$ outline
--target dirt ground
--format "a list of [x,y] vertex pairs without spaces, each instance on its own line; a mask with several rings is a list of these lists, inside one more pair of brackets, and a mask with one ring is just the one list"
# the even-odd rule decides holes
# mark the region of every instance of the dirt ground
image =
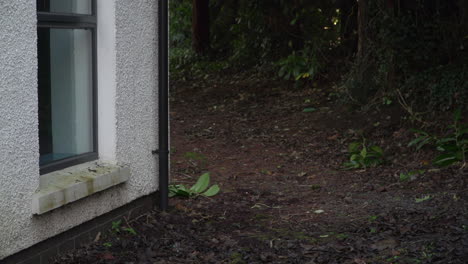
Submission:
[[[418,151],[406,145],[415,136],[408,130],[412,126],[397,103],[383,104],[365,112],[355,112],[337,102],[330,83],[316,83],[307,88],[295,88],[290,84],[251,74],[239,74],[213,78],[208,76],[203,80],[178,81],[173,83],[171,105],[171,182],[192,185],[203,172],[211,172],[211,182],[220,184],[221,192],[213,197],[171,198],[172,210],[166,213],[154,211],[132,222],[116,227],[94,244],[58,258],[57,263],[309,263],[468,263],[468,202],[467,187],[468,171],[455,166],[447,169],[437,169],[429,163],[436,153],[429,149]],[[348,160],[347,147],[349,143],[360,139],[359,133],[384,149],[386,163],[378,167],[355,170],[343,170],[342,163]],[[406,181],[400,181],[400,174],[416,170],[421,171]]]

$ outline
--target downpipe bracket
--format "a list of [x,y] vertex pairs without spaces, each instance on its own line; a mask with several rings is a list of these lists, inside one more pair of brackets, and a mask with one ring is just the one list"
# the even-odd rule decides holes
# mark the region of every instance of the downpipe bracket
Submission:
[[153,150],[150,152],[154,155],[169,155],[170,151],[168,150],[163,150],[155,149],[157,150]]

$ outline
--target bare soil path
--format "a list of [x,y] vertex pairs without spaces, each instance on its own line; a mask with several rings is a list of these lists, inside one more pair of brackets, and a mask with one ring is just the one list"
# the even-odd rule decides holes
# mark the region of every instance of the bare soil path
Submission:
[[[416,152],[406,146],[413,136],[402,120],[403,112],[395,105],[359,114],[351,112],[336,102],[329,84],[314,84],[314,88],[294,88],[288,84],[250,75],[237,75],[194,81],[176,82],[173,87],[171,107],[171,170],[174,183],[193,184],[199,175],[209,170],[213,182],[221,185],[221,193],[211,198],[198,197],[194,199],[172,198],[171,203],[174,209],[170,213],[151,212],[128,225],[136,231],[136,235],[126,232],[116,233],[111,231],[97,243],[60,258],[57,263],[357,263],[468,263],[468,197],[466,184],[468,173],[455,167],[441,170],[432,168],[429,161],[434,154],[429,150]],[[384,148],[386,163],[379,167],[362,170],[342,170],[342,165],[348,158],[346,150],[349,143],[359,138],[360,130],[369,140]],[[425,171],[406,181],[400,181],[399,175],[414,170]]]

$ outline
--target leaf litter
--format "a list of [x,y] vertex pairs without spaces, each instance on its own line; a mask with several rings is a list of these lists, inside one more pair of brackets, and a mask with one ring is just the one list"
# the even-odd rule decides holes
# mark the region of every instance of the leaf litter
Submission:
[[[55,263],[345,263],[466,263],[468,256],[468,194],[466,186],[468,171],[452,168],[437,170],[420,160],[430,160],[433,153],[406,148],[407,142],[411,141],[410,127],[401,126],[402,111],[392,106],[375,112],[358,115],[307,88],[294,88],[291,84],[247,74],[237,74],[200,80],[174,81],[171,102],[171,145],[175,150],[171,156],[171,177],[173,182],[195,183],[198,176],[210,170],[212,180],[219,184],[220,192],[214,197],[171,198],[171,210],[167,212],[151,211],[128,223],[135,232],[103,233],[92,244],[59,256]],[[343,151],[349,143],[357,139],[355,131],[363,132],[374,142],[379,142],[391,162],[372,168],[344,171],[339,168],[348,158]],[[400,180],[401,172],[426,170],[409,180]],[[195,162],[183,154],[197,152],[204,156],[203,163]],[[317,111],[303,107],[304,98],[314,102],[314,109],[333,109],[333,111]],[[320,87],[335,87],[331,84],[321,83]],[[205,89],[195,89],[193,83]]]

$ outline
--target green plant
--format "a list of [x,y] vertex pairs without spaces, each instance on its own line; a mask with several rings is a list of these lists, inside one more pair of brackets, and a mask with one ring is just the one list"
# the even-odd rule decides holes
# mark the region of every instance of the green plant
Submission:
[[208,188],[210,181],[210,173],[205,173],[200,176],[195,184],[191,188],[187,188],[186,186],[181,184],[173,185],[169,185],[169,197],[179,196],[184,197],[191,197],[200,195],[204,196],[209,197],[216,195],[220,190],[219,186],[217,184],[213,185],[209,188]]
[[230,257],[231,259],[230,264],[243,264],[246,262],[242,259],[244,258],[242,254],[238,252],[233,252]]
[[124,231],[129,233],[133,235],[135,235],[137,234],[135,230],[136,229],[134,229],[130,227],[122,227],[122,220],[116,220],[118,221],[113,221],[112,224],[111,229],[114,234],[117,234],[122,232],[120,231]]
[[427,245],[424,245],[421,253],[421,257],[424,259],[428,260],[432,260],[435,254],[434,250],[435,250],[434,244],[432,243],[431,243]]
[[462,167],[466,167],[466,157],[468,153],[468,125],[460,124],[461,116],[461,108],[454,112],[454,121],[450,128],[453,129],[453,133],[448,136],[437,141],[437,149],[443,153],[437,156],[433,162],[437,165],[442,167],[450,165],[457,162],[462,162]]
[[374,167],[383,163],[384,161],[384,155],[383,150],[379,146],[366,144],[366,140],[364,139],[360,142],[352,142],[348,147],[348,152],[350,156],[349,161],[344,163],[345,169],[354,169],[363,168]]
[[342,240],[349,238],[349,235],[344,233],[340,233],[336,235],[336,238]]
[[103,246],[108,248],[111,247],[112,247],[112,243],[110,242],[107,242],[103,243]]
[[137,235],[137,232],[135,231],[136,230],[130,227],[126,227],[126,228],[121,229],[133,235]]
[[304,108],[302,112],[307,113],[315,112],[318,110],[316,108],[312,107],[307,107],[309,108]]
[[455,111],[453,119],[453,124],[449,125],[447,130],[453,131],[445,137],[439,138],[424,131],[414,129],[413,131],[418,134],[418,137],[410,142],[407,146],[415,146],[418,150],[427,144],[434,144],[437,150],[442,153],[433,160],[433,164],[442,167],[448,166],[458,162],[462,163],[462,168],[466,166],[468,150],[468,125],[460,123],[461,117],[461,108]]
[[417,150],[421,149],[424,145],[430,144],[436,142],[437,142],[437,137],[434,136],[424,131],[416,129],[412,129],[410,130],[418,136],[413,140],[408,143],[408,147],[412,147],[414,146]]
[[392,104],[393,103],[392,99],[386,96],[385,95],[382,99],[382,104],[386,106],[388,106]]
[[415,198],[415,202],[418,203],[419,203],[432,199],[432,196],[428,195],[426,195],[420,198]]
[[120,233],[121,229],[121,226],[122,220],[117,220],[119,221],[113,221],[112,224],[111,228],[112,232],[116,233]]
[[413,180],[417,175],[422,174],[426,171],[423,170],[414,170],[416,171],[411,171],[407,173],[400,173],[399,178],[400,181],[403,182]]
[[278,76],[286,80],[293,80],[297,81],[301,79],[306,79],[310,78],[311,79],[315,76],[318,71],[319,66],[316,59],[314,57],[310,57],[307,53],[309,52],[303,52],[297,53],[294,51],[289,56],[281,60],[277,63],[280,68],[279,69]]

